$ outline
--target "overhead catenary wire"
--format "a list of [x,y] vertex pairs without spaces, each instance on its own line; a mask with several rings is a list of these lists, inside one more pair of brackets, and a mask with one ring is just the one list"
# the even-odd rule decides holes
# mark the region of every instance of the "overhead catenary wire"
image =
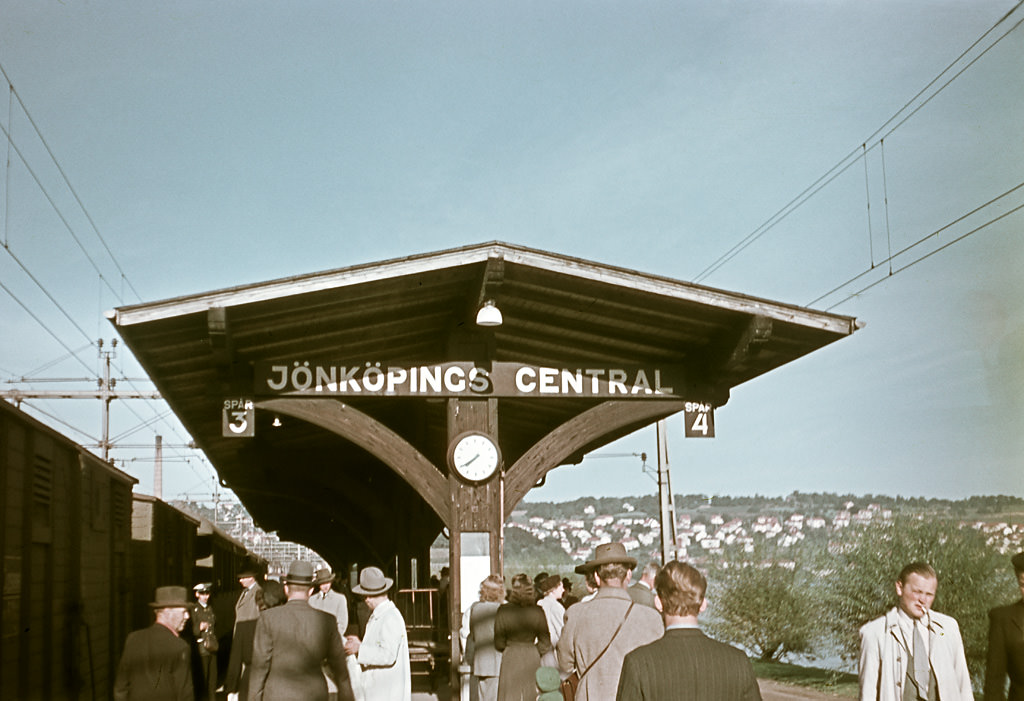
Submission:
[[[887,261],[890,266],[889,276],[903,270],[958,241],[963,239],[1014,212],[1022,207],[1019,206],[983,224],[966,234],[955,239],[939,248],[924,255],[910,264],[903,266],[897,270],[892,270],[892,261],[910,251],[930,239],[939,235],[950,228],[1002,200],[1024,187],[1024,181],[969,211],[908,245],[894,253],[890,253]],[[836,286],[807,303],[808,307],[816,304],[871,273],[874,268],[863,271]],[[876,282],[835,304],[830,309],[877,284]]]
[[93,372],[93,368],[79,357],[79,355],[74,351],[41,319],[24,303],[0,280],[0,289],[2,289],[34,320],[60,345],[74,358],[91,372]]
[[[1,63],[0,65],[0,73],[9,86],[10,94],[15,98],[61,176],[65,184],[106,252],[121,276],[122,282],[128,286],[140,302],[142,298],[131,282],[88,211],[44,136],[7,74]],[[8,149],[14,144],[8,134]],[[115,293],[119,301],[124,302],[123,294],[119,295]],[[8,122],[10,126],[12,117],[9,116]]]
[[[10,130],[13,118],[13,103],[15,99],[21,108],[78,206],[88,221],[94,233],[121,276],[122,284],[126,284],[141,301],[141,296],[131,282],[85,206],[42,132],[4,69],[0,64],[0,73],[9,86],[9,115],[7,129],[0,123],[0,129],[6,138],[8,154],[8,176],[5,182],[9,184],[10,151],[14,151],[51,207],[96,273],[99,280],[120,302],[124,303],[123,292],[114,288],[71,225],[48,190],[15,141]],[[90,337],[11,249],[9,243],[8,229],[5,223],[3,247],[23,271],[84,337],[90,341],[90,346],[96,345]],[[87,369],[94,371],[76,352],[71,350],[51,328],[7,287],[0,284],[6,292],[72,356]],[[153,419],[147,420],[129,406],[129,410],[145,427],[166,418],[167,414],[159,414]],[[167,427],[176,435],[181,435],[173,425],[168,423]],[[9,185],[5,189],[5,196],[9,198]]]
[[[926,259],[982,230],[995,223],[1023,209],[1024,209],[1024,204],[1021,204],[1005,213],[967,232],[934,250],[927,253],[895,270],[890,276],[897,274],[910,268]],[[842,300],[830,306],[827,310],[831,310],[843,303],[883,282],[888,278],[886,277],[871,283],[851,294]]]
[[875,147],[876,136],[881,142],[930,102],[955,80],[1022,24],[1024,18],[1020,19],[910,111],[900,118],[915,103],[1024,4],[1024,0],[1020,1],[1006,13],[924,87],[908,101],[866,139],[780,209],[715,260],[693,278],[693,282],[700,282],[715,272],[786,218],[815,194],[829,184]]
[[[10,144],[41,192],[76,244],[102,281],[116,298],[123,302],[120,293],[112,287],[93,258],[89,253],[80,239],[75,233],[73,228],[56,203],[50,193],[43,184],[37,174],[3,125],[0,125],[0,129],[4,134]],[[4,249],[11,253],[10,245],[5,245]]]

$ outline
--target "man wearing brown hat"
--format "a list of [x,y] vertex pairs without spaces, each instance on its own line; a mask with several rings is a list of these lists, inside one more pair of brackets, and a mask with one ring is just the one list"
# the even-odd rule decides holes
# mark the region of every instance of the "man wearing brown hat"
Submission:
[[614,698],[624,657],[627,653],[662,637],[664,630],[662,619],[655,609],[633,602],[627,590],[631,571],[636,567],[636,560],[628,556],[622,543],[609,543],[596,546],[594,558],[576,571],[593,573],[600,587],[592,600],[574,605],[567,612],[567,619],[557,646],[557,655],[560,669],[564,674],[576,670],[580,679],[575,701],[602,701]]
[[[984,695],[984,701],[1024,701],[1024,551],[1011,558],[1015,576],[1022,598],[1013,604],[992,609],[989,613],[990,621]],[[1009,691],[1007,696],[1006,685],[1006,678],[1009,677]]]
[[291,562],[283,582],[287,600],[284,605],[262,611],[256,625],[249,689],[249,701],[276,701],[284,699],[301,699],[305,701],[327,701],[328,689],[322,668],[325,661],[336,680],[339,698],[350,701],[353,697],[346,666],[343,643],[332,616],[309,606],[308,600],[313,588],[314,574],[312,565],[302,561]]
[[185,587],[167,586],[156,588],[155,601],[149,604],[155,613],[155,622],[147,628],[132,632],[127,638],[118,668],[113,691],[115,701],[192,701],[194,694],[191,670],[191,654],[189,645],[179,637],[189,618],[188,609],[190,605]]
[[[343,640],[348,624],[348,607],[346,597],[332,589],[334,576],[330,568],[321,568],[316,571],[313,584],[316,591],[309,597],[309,605],[315,609],[322,611],[331,615],[335,618],[339,634]],[[334,698],[337,692],[336,686],[325,668],[325,673],[328,686],[329,697]]]
[[360,572],[358,584],[352,588],[352,592],[363,597],[371,612],[362,642],[354,636],[349,636],[344,644],[347,654],[355,655],[362,671],[361,676],[362,690],[367,701],[411,701],[411,670],[405,620],[395,604],[388,599],[388,591],[395,582],[376,567],[367,567]]
[[316,589],[309,600],[309,604],[314,608],[328,613],[335,617],[339,633],[343,638],[348,625],[348,606],[346,597],[342,594],[333,590],[334,573],[328,568],[321,568],[316,571],[313,584]]

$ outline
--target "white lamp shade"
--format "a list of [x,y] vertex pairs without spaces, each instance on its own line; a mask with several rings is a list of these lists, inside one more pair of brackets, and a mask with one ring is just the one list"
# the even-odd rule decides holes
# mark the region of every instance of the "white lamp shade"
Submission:
[[476,318],[476,324],[480,326],[489,327],[500,326],[503,322],[502,314],[495,304],[494,300],[487,300],[484,304],[478,311]]

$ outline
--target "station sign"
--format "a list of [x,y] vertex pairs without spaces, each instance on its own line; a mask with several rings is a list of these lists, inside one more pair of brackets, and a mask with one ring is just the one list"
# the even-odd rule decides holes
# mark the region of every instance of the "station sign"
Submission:
[[686,402],[684,406],[684,423],[685,437],[710,438],[715,438],[714,413],[713,405],[697,402]]
[[255,432],[255,408],[253,399],[244,397],[234,397],[223,400],[222,409],[222,437],[253,437]]
[[492,362],[485,368],[476,363],[456,361],[430,364],[371,362],[357,364],[327,363],[294,360],[290,362],[256,363],[254,392],[258,396],[324,397],[403,396],[480,398],[487,397],[649,399],[679,398],[690,384],[682,366],[581,365],[576,367],[535,365],[513,362]]

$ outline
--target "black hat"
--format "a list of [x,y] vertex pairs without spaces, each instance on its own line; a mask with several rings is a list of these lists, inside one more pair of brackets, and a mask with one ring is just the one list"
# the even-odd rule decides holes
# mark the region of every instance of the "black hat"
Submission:
[[538,586],[541,594],[544,595],[552,591],[563,583],[561,578],[558,574],[553,574],[540,581]]
[[240,567],[240,571],[236,574],[236,579],[239,579],[247,577],[259,578],[262,574],[261,568],[259,567],[251,561],[248,561]]
[[158,587],[155,591],[154,601],[149,604],[150,607],[155,609],[184,607],[185,608],[190,608],[194,602],[189,601],[187,596],[185,587],[179,586],[165,586],[163,587]]
[[1020,552],[1011,558],[1011,562],[1013,566],[1016,573],[1024,572],[1024,552]]

